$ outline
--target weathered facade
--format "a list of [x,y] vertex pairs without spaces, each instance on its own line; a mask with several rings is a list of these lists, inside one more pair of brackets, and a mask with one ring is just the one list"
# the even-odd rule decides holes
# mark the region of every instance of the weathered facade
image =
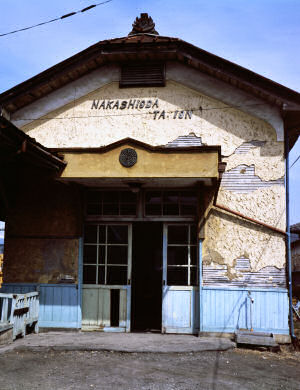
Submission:
[[[13,187],[4,177],[10,202],[1,210],[6,222],[4,289],[23,291],[38,288],[41,292],[40,327],[63,327],[117,331],[128,331],[152,329],[177,333],[228,332],[250,327],[250,320],[257,331],[270,331],[279,335],[289,335],[286,247],[285,236],[285,156],[287,135],[292,145],[297,136],[296,126],[300,113],[300,95],[295,92],[178,39],[159,36],[151,26],[153,21],[142,13],[128,37],[100,42],[0,96],[3,114],[29,138],[44,146],[44,151],[61,162],[56,174],[26,168],[26,175],[18,175]],[[251,296],[254,300],[250,318]],[[7,172],[12,169],[6,160]],[[147,25],[151,31],[142,30]]]

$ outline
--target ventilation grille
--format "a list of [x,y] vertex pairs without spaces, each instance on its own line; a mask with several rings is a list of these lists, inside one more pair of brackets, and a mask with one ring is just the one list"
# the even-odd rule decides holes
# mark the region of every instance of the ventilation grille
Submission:
[[125,65],[122,67],[121,74],[120,87],[132,87],[155,86],[165,86],[165,65],[160,63],[161,64],[145,64]]

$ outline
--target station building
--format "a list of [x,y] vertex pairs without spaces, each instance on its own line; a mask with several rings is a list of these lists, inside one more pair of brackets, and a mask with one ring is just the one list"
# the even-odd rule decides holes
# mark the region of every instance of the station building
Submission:
[[5,221],[4,276],[3,292],[40,291],[40,327],[108,331],[155,331],[165,333],[214,334],[252,328],[258,332],[272,332],[283,339],[289,336],[289,307],[287,278],[285,165],[287,152],[297,139],[300,110],[300,94],[246,69],[176,38],[159,35],[150,16],[141,13],[128,36],[101,41],[0,95],[1,114],[0,121],[1,206],[0,219]]

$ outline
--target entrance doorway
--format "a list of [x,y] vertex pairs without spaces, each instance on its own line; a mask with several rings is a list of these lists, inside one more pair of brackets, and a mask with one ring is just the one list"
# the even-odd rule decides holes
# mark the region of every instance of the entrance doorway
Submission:
[[133,224],[132,259],[132,286],[131,317],[132,331],[152,331],[161,332],[162,322],[162,268],[163,224],[159,222],[137,222]]

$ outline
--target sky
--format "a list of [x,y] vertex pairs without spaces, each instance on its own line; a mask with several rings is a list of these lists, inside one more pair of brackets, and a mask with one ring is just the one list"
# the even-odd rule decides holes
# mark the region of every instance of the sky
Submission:
[[[130,32],[133,21],[142,12],[147,12],[153,19],[156,24],[156,30],[162,35],[178,37],[208,51],[247,68],[299,92],[300,92],[300,52],[299,48],[300,28],[300,0],[182,0],[113,0],[89,11],[40,27],[0,38],[1,59],[0,64],[0,93],[101,40],[125,36]],[[33,0],[1,0],[1,19],[0,34],[49,20],[86,7],[102,0],[53,0],[49,1]],[[290,169],[291,224],[300,222],[300,160]],[[300,154],[300,141],[298,141],[290,153],[290,166]]]

